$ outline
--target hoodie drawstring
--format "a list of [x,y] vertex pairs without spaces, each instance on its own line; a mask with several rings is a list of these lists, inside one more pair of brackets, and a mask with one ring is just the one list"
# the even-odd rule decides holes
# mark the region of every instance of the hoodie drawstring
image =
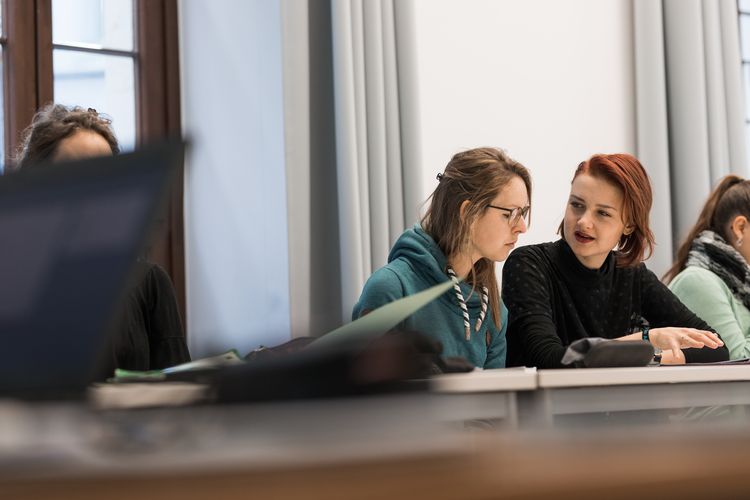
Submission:
[[[456,274],[450,266],[448,266],[447,271],[453,283],[453,287],[456,294],[463,317],[465,329],[465,340],[469,341],[471,336],[470,319],[467,306],[459,285],[459,281]],[[488,288],[484,285],[482,288],[481,309],[480,314],[475,326],[475,331],[479,331],[485,318],[488,305]]]

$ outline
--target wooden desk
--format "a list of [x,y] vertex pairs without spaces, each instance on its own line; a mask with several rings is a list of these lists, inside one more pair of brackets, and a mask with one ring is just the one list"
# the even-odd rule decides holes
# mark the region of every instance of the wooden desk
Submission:
[[[750,447],[749,426],[716,430],[692,429],[688,432],[674,432],[666,428],[595,431],[582,433],[530,432],[451,436],[447,429],[440,435],[432,435],[436,421],[422,420],[422,433],[406,415],[418,409],[420,401],[379,399],[336,401],[302,405],[171,410],[161,414],[149,412],[93,413],[73,408],[0,408],[0,493],[0,498],[18,500],[70,499],[145,500],[227,500],[253,498],[274,499],[445,499],[534,498],[579,499],[643,499],[671,497],[693,499],[746,497],[747,451]],[[80,450],[71,456],[55,455],[55,443],[48,443],[50,453],[32,461],[10,456],[9,423],[30,435],[37,425],[58,422],[60,429],[35,429],[49,437],[78,427],[75,419],[90,431],[68,435],[62,441],[79,441]],[[149,450],[147,441],[122,448],[126,443],[98,438],[99,446],[85,446],[99,425],[107,429],[116,421],[148,439],[159,414],[173,424],[172,438]],[[402,424],[394,426],[395,420],[375,423],[388,412],[377,411],[374,420],[366,414],[385,405]],[[371,437],[356,436],[370,425]],[[308,429],[297,425],[308,420]]]
[[614,386],[630,385],[675,384],[703,382],[719,382],[746,381],[750,380],[750,365],[686,365],[682,366],[658,366],[614,368],[556,369],[538,370],[538,387],[543,388]]
[[509,368],[507,369],[495,369],[465,373],[447,374],[434,377],[430,380],[430,390],[437,396],[433,403],[436,414],[445,416],[454,421],[465,421],[479,419],[503,420],[511,427],[516,427],[518,423],[518,391],[532,391],[537,388],[537,373],[535,368]]
[[537,370],[533,369],[510,369],[479,371],[463,374],[442,375],[432,379],[431,391],[438,396],[433,403],[434,413],[456,420],[488,419],[505,421],[513,428],[520,426],[545,427],[553,424],[555,416],[606,412],[647,411],[667,409],[687,409],[695,407],[724,406],[740,407],[750,404],[750,366],[725,365],[718,366],[641,367],[635,368]]
[[698,407],[750,405],[750,366],[731,365],[695,366],[542,370],[538,371],[538,390],[523,401],[529,414],[538,414],[540,422],[550,424],[555,415],[686,408]]

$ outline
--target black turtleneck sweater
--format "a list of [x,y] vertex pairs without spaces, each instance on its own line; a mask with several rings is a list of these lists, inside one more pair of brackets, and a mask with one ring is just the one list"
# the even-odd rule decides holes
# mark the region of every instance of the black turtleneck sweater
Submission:
[[[556,242],[521,247],[512,253],[504,265],[502,287],[502,298],[509,311],[509,321],[507,331],[507,366],[535,366],[541,368],[562,368],[561,360],[568,345],[578,339],[589,337],[618,338],[640,330],[644,320],[653,328],[666,327],[686,327],[714,331],[711,327],[693,313],[642,263],[634,267],[616,267],[615,255],[612,251],[600,269],[592,271],[581,264],[563,239]],[[687,362],[708,362],[728,360],[728,349],[723,346],[714,350],[709,348],[683,350]]]

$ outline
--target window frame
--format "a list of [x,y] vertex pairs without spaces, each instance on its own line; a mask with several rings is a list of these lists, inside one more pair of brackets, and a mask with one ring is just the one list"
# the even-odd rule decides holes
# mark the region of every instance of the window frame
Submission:
[[[24,129],[29,125],[34,114],[39,108],[53,100],[52,0],[1,0],[3,31],[0,40],[2,46],[5,131],[3,139],[5,144],[5,165],[11,166]],[[177,0],[134,0],[134,48],[136,123],[136,147],[167,138],[181,137],[178,14]],[[183,178],[182,173],[171,187],[163,215],[158,219],[154,237],[149,252],[149,258],[166,269],[173,281],[181,314],[185,319],[185,267],[184,263]]]

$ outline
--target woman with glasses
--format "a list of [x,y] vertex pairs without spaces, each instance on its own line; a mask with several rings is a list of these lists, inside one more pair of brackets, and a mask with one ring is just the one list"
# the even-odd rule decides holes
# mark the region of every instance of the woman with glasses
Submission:
[[717,334],[702,320],[681,303],[642,262],[652,251],[654,240],[649,224],[649,214],[652,203],[652,191],[646,171],[636,158],[626,154],[594,155],[579,165],[574,175],[563,221],[557,232],[563,237],[555,242],[526,246],[513,253],[503,268],[503,299],[509,310],[508,339],[508,364],[553,368],[562,367],[562,358],[568,346],[579,338],[598,337],[622,340],[648,340],[657,350],[664,349],[661,363],[670,364],[728,360],[728,351]]
[[750,358],[750,255],[750,182],[733,174],[722,179],[708,198],[696,223],[677,252],[677,258],[673,266],[662,278],[669,283],[669,287],[684,304],[707,322],[720,334],[727,346],[731,359]]
[[420,223],[404,232],[392,248],[386,266],[376,271],[367,282],[353,312],[354,319],[393,300],[416,293],[447,280],[453,280],[453,289],[418,311],[405,321],[401,328],[421,332],[441,342],[445,357],[462,356],[476,366],[486,368],[505,367],[506,347],[505,335],[507,312],[501,301],[495,273],[495,262],[504,261],[516,243],[519,235],[527,230],[531,192],[531,180],[527,169],[500,150],[491,148],[478,148],[456,154],[437,178],[439,182],[431,196],[429,208]]

